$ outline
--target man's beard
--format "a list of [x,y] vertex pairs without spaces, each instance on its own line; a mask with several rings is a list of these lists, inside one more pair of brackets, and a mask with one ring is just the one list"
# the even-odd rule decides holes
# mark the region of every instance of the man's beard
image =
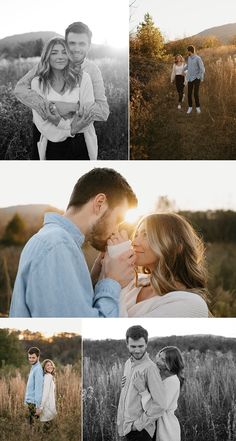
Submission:
[[106,220],[107,216],[107,212],[105,212],[101,218],[97,222],[86,236],[86,240],[90,243],[92,247],[99,251],[104,252],[106,251],[107,245],[107,240],[109,239],[109,235],[108,235],[104,238],[107,228],[107,224]]

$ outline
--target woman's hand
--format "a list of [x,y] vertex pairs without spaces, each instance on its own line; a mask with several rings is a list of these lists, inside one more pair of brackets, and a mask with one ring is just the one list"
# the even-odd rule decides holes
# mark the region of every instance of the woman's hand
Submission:
[[139,371],[135,373],[133,377],[133,384],[138,391],[140,393],[145,391],[146,390],[144,376],[145,375],[141,374]]
[[116,233],[113,233],[109,239],[108,240],[107,245],[112,246],[112,245],[116,245],[118,244],[129,240],[127,231],[126,230],[122,230]]
[[47,103],[47,120],[53,124],[57,126],[59,123],[61,119],[61,117],[57,110],[56,106],[52,102],[48,102],[50,103]]

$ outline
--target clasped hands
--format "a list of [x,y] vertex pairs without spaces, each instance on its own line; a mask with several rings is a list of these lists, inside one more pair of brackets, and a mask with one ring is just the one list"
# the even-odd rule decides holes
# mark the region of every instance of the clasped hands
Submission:
[[[130,249],[124,252],[117,256],[110,257],[107,251],[104,253],[100,253],[95,261],[91,271],[91,277],[94,285],[98,280],[105,278],[109,278],[117,281],[121,286],[123,288],[128,285],[129,282],[134,279],[135,273],[134,269],[135,261],[135,255],[132,246]],[[120,243],[124,242],[128,240],[128,235],[125,230],[121,230],[121,231],[114,234],[110,237],[107,243],[109,245],[116,245]]]

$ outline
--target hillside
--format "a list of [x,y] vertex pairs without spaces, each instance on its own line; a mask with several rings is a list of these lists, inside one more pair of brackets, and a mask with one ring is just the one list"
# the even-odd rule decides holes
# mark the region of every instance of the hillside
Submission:
[[2,234],[6,226],[16,213],[25,221],[26,225],[34,228],[41,224],[45,212],[49,211],[58,212],[62,212],[56,208],[49,205],[37,204],[32,204],[30,205],[24,205],[12,206],[4,208],[0,208],[0,235]]
[[214,36],[218,39],[224,44],[225,44],[229,43],[231,39],[235,36],[236,36],[236,23],[231,23],[220,26],[214,27],[204,30],[197,34],[191,37],[201,37]]
[[40,31],[36,32],[33,32],[21,34],[18,34],[6,37],[2,39],[0,39],[0,53],[4,47],[4,49],[11,48],[11,49],[21,44],[22,44],[41,39],[45,42],[51,38],[58,35],[60,35],[56,33],[51,31]]

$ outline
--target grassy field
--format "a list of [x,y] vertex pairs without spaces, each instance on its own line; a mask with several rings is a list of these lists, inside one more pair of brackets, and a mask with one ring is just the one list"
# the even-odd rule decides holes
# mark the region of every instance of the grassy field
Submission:
[[26,377],[29,372],[29,368],[23,368],[23,372],[19,370],[11,370],[7,373],[0,370],[0,423],[1,441],[22,441],[31,440],[40,441],[46,439],[49,441],[81,441],[81,391],[79,374],[70,365],[60,369],[56,378],[57,402],[57,408],[58,414],[54,421],[51,429],[45,434],[42,423],[36,421],[34,427],[30,428],[26,418],[27,412],[27,408],[23,405],[26,383]]
[[[22,60],[13,61],[1,60],[0,69],[0,159],[15,160],[20,160],[29,159],[29,155],[32,142],[32,111],[15,99],[13,92],[16,83],[37,61],[37,59]],[[99,146],[99,159],[105,160],[114,159],[121,160],[128,159],[128,70],[127,59],[123,57],[119,59],[110,59],[106,58],[96,61],[100,68],[103,76],[108,102],[110,109],[110,114],[107,122],[99,122],[95,123]]]
[[[236,317],[236,275],[234,269],[236,265],[236,245],[233,243],[214,243],[210,244],[207,244],[207,260],[209,275],[208,287],[210,292],[210,309],[215,317]],[[0,248],[0,310],[2,313],[1,303],[1,299],[5,298],[7,286],[6,279],[10,280],[11,288],[13,288],[22,246],[10,246]],[[91,268],[97,253],[90,247],[85,247],[85,253],[89,268]],[[3,267],[1,263],[4,257],[6,264],[5,270],[7,274],[1,274],[1,270]]]
[[236,50],[234,46],[224,46],[213,49],[205,49],[199,52],[204,62],[206,70],[205,79],[200,88],[200,100],[202,112],[200,115],[196,114],[195,107],[190,115],[185,114],[188,108],[187,99],[187,86],[185,90],[185,100],[181,110],[177,110],[178,99],[175,85],[170,85],[170,75],[172,68],[173,60],[169,58],[159,62],[156,74],[150,77],[145,84],[137,84],[133,80],[133,87],[134,91],[131,98],[131,159],[190,160],[213,160],[236,159],[236,146],[235,142],[236,130],[236,67],[235,54]]
[[[194,350],[184,353],[185,367],[185,381],[179,401],[178,409],[176,413],[181,426],[181,441],[234,441],[236,432],[236,409],[235,402],[236,390],[235,375],[236,363],[231,352],[224,354],[208,351],[204,354]],[[114,363],[110,360],[106,360],[106,355],[103,351],[100,363],[92,361],[93,356],[84,358],[84,370],[83,379],[84,383],[83,398],[83,436],[85,441],[116,441],[120,439],[116,430],[116,419],[123,365],[116,355]],[[115,352],[115,340],[114,342],[114,354]]]

